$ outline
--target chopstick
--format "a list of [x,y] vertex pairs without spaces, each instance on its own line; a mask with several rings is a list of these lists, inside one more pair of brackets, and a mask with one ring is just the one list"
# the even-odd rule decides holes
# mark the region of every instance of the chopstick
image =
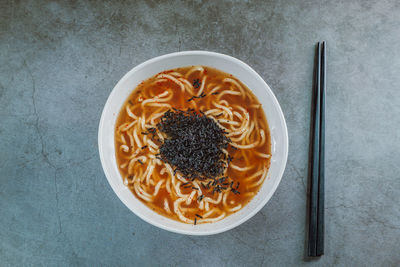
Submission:
[[326,87],[326,42],[322,42],[321,77],[321,83],[320,94],[321,92],[320,101],[320,138],[319,161],[319,183],[318,190],[318,215],[317,250],[316,254],[319,256],[324,254],[324,214],[325,186],[324,188],[325,182],[325,109]]
[[324,163],[325,141],[325,112],[326,78],[326,42],[318,42],[317,47],[317,52],[316,69],[314,85],[314,99],[313,108],[314,114],[313,119],[311,168],[310,187],[309,221],[308,252],[308,257],[314,257],[324,255],[324,179],[325,172]]

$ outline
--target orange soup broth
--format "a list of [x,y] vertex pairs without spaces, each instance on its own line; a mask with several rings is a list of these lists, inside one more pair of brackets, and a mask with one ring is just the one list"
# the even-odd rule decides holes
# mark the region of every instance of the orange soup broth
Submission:
[[[207,78],[204,91],[205,97],[188,101],[193,95],[186,91],[182,92],[180,87],[172,81],[156,82],[156,75],[140,83],[133,91],[124,104],[117,118],[116,131],[120,125],[133,120],[126,114],[125,105],[129,105],[133,113],[139,117],[143,115],[147,118],[154,113],[164,112],[168,110],[167,108],[152,107],[146,106],[143,110],[140,104],[143,100],[151,98],[162,93],[167,89],[171,89],[176,93],[170,101],[166,102],[176,109],[185,110],[191,108],[200,113],[200,111],[205,112],[211,108],[211,102],[217,100],[218,94],[213,95],[209,95],[208,92],[217,85],[222,85],[220,91],[227,89],[230,85],[221,81],[227,77],[232,78],[240,83],[250,97],[243,100],[241,96],[233,95],[225,95],[221,98],[227,101],[232,105],[239,105],[246,109],[250,115],[250,120],[257,120],[259,128],[264,130],[266,138],[265,144],[261,147],[249,149],[234,149],[229,145],[228,150],[229,154],[234,158],[232,163],[241,167],[245,167],[251,164],[257,166],[247,171],[239,171],[229,167],[228,168],[225,175],[234,181],[234,188],[239,183],[238,191],[241,193],[237,194],[230,193],[227,199],[228,203],[242,204],[243,208],[254,196],[259,190],[262,185],[250,188],[249,184],[245,179],[264,167],[269,168],[270,163],[270,159],[257,156],[255,151],[265,154],[271,154],[271,145],[269,128],[262,107],[256,108],[257,105],[261,106],[257,99],[245,85],[231,75],[209,67],[204,67]],[[171,194],[167,192],[165,185],[159,191],[153,203],[149,203],[138,197],[141,201],[157,212],[165,216],[179,221],[176,214],[167,213],[164,209],[164,199],[168,199],[170,204],[171,210],[173,210],[172,202],[174,198]],[[117,149],[122,143],[116,140],[116,156],[118,167],[125,162],[127,157],[131,151],[137,149],[131,142],[127,134],[124,135],[130,149],[128,154]],[[185,216],[193,218],[195,214],[202,215],[206,211],[198,209],[196,201],[194,201],[189,205],[181,204],[182,208],[193,208],[185,211]],[[134,173],[128,173],[126,169],[119,168],[122,177],[128,177],[134,174],[145,173],[146,166],[136,162],[134,169]],[[167,178],[168,172],[161,175],[162,166],[156,165],[152,176],[156,182]],[[212,188],[206,190],[198,181],[204,196],[213,198],[217,197],[212,192]],[[177,72],[185,75],[191,67],[183,67],[164,72],[162,73],[167,73]],[[188,80],[193,84],[196,79],[202,80],[203,76],[196,72],[189,76]],[[181,187],[181,193],[186,194],[191,193],[193,189]],[[138,156],[145,155],[149,152],[148,147],[140,150]],[[222,210],[224,209],[222,202],[218,204],[210,204],[210,207],[217,207]],[[256,139],[254,130],[250,138],[251,142]],[[132,186],[129,186],[133,194],[136,194]],[[159,122],[160,118],[154,121]],[[234,212],[227,212],[228,215]]]

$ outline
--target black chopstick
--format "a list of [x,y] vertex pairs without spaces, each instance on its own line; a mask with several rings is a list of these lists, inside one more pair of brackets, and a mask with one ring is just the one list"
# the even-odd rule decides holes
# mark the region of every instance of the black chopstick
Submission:
[[324,254],[324,197],[325,171],[325,108],[326,86],[326,42],[323,42],[322,45],[321,65],[320,96],[320,131],[319,166],[319,175],[318,198],[318,221],[317,230],[318,228],[317,237],[317,248],[316,255],[319,256]]
[[308,244],[308,256],[313,257],[323,255],[324,251],[324,164],[325,120],[325,99],[326,77],[326,43],[317,43],[317,52],[316,69],[314,85],[314,105],[313,109],[314,113],[313,120],[312,145],[310,188],[309,221]]
[[310,185],[310,192],[309,215],[309,219],[308,256],[312,257],[316,257],[317,233],[317,228],[318,200],[318,184],[319,162],[319,148],[320,116],[320,87],[321,65],[321,46],[319,42],[317,45],[317,52],[316,71],[314,85],[314,110],[313,123],[312,146],[312,153]]

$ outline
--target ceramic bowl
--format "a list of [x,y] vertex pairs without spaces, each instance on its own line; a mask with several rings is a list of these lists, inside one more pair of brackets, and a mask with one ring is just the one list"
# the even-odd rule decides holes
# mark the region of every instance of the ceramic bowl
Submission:
[[[286,165],[288,152],[288,136],[286,123],[280,106],[273,92],[264,80],[247,64],[231,56],[207,51],[184,51],[160,56],[149,60],[135,67],[126,74],[116,85],[109,96],[103,110],[99,126],[98,137],[98,143],[101,162],[106,176],[111,187],[122,202],[134,213],[145,221],[157,227],[170,231],[182,234],[195,235],[209,235],[223,232],[242,224],[256,214],[269,201],[280,182]],[[114,136],[115,123],[119,112],[124,102],[136,86],[144,80],[162,71],[192,65],[202,65],[212,67],[233,75],[246,85],[256,95],[264,110],[270,128],[272,152],[271,163],[267,178],[256,196],[241,210],[215,223],[195,225],[187,224],[167,218],[153,211],[135,197],[124,184],[116,163]]]

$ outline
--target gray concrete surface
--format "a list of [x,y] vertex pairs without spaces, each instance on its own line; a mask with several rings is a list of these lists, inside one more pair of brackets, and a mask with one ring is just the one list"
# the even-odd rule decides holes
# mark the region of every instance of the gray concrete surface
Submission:
[[[396,0],[372,1],[235,1],[152,1],[109,1],[0,1],[0,266],[166,266],[400,266],[400,182],[399,178],[400,144],[400,2]],[[192,237],[175,234],[160,230],[144,222],[128,210],[113,193],[102,171],[97,148],[97,128],[103,106],[115,83],[132,67],[152,57],[172,52],[193,49],[217,51],[234,56],[250,64],[269,84],[280,102],[287,120],[290,139],[290,152],[287,166],[282,182],[270,202],[252,219],[236,229],[211,237]],[[325,39],[329,44],[326,177],[326,255],[315,261],[304,261],[306,193],[311,81],[315,42]]]

